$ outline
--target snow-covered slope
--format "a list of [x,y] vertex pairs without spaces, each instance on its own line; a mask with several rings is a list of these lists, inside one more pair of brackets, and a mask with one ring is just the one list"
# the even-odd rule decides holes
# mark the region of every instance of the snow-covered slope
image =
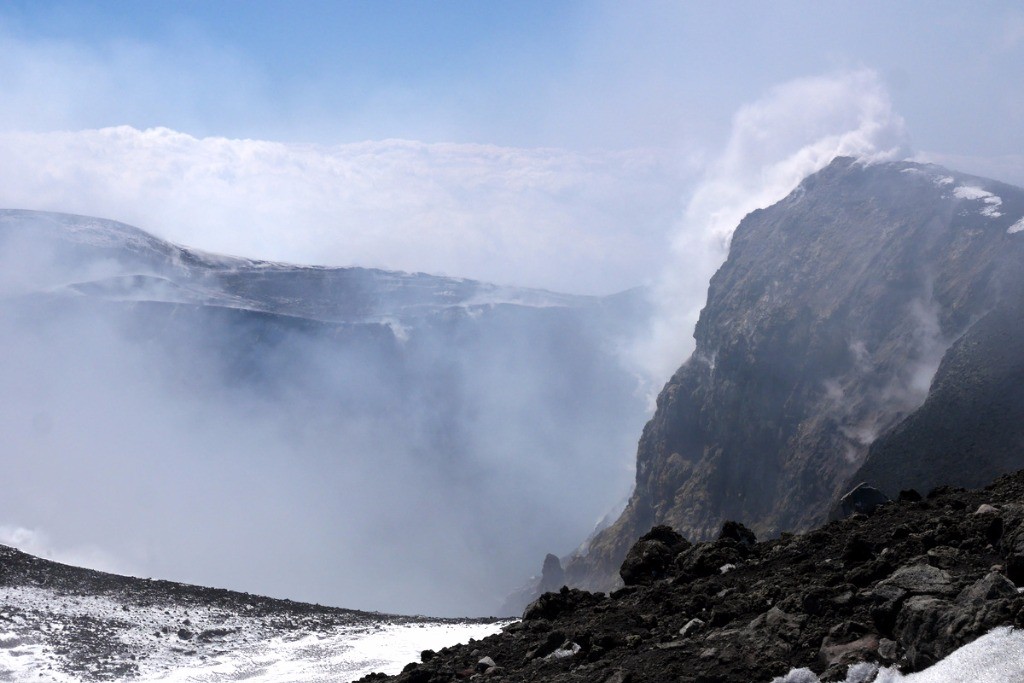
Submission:
[[52,563],[0,545],[0,680],[58,682],[109,680],[165,681],[174,683],[255,680],[267,683],[344,683],[374,672],[397,673],[407,662],[419,660],[422,650],[435,649],[495,633],[503,624],[493,621],[436,620],[343,610],[167,582],[115,576]]

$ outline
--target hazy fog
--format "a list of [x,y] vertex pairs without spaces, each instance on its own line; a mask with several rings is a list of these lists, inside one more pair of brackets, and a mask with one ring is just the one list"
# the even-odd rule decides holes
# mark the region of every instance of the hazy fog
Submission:
[[[646,284],[655,315],[627,333],[576,320],[570,333],[543,312],[423,328],[409,337],[291,329],[279,321],[140,305],[75,305],[38,294],[118,270],[118,263],[94,263],[83,273],[37,245],[7,241],[0,256],[0,399],[6,491],[0,498],[0,540],[49,557],[105,568],[363,608],[448,614],[487,612],[549,552],[567,553],[630,491],[635,443],[653,394],[693,349],[692,332],[710,277],[726,256],[730,233],[744,213],[774,202],[837,154],[932,160],[1024,183],[1020,94],[1006,84],[1019,82],[1024,21],[1018,7],[998,5],[988,14],[950,6],[908,13],[876,3],[869,11],[794,3],[739,13],[653,2],[568,5],[557,12],[534,5],[503,32],[486,21],[444,28],[474,41],[454,40],[426,16],[422,31],[399,26],[381,47],[403,57],[380,73],[359,53],[296,65],[309,46],[259,53],[235,27],[180,23],[169,34],[120,35],[116,21],[82,27],[71,7],[59,18],[0,14],[0,83],[7,99],[0,120],[0,206],[95,215],[128,222],[168,240],[211,251],[306,264],[374,266],[602,296]],[[331,36],[328,49],[354,49],[370,38]],[[276,46],[285,16],[265,38]]]

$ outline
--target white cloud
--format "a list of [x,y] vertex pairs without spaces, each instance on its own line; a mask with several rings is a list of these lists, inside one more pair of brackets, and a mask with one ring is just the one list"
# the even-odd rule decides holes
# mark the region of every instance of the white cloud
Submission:
[[337,265],[358,265],[431,272],[572,291],[607,293],[640,284],[660,258],[685,174],[685,166],[654,151],[580,153],[555,149],[522,149],[482,145],[389,140],[332,146],[293,145],[266,141],[195,137],[166,129],[114,128],[69,132],[0,134],[0,206],[84,213],[125,221],[177,242],[215,251],[283,261]]
[[741,107],[734,117],[731,135],[721,154],[707,165],[702,181],[696,186],[678,226],[673,244],[674,262],[659,281],[656,299],[662,309],[646,341],[637,350],[638,359],[652,379],[668,377],[693,350],[692,331],[706,299],[708,280],[726,257],[732,232],[746,213],[773,204],[794,189],[801,179],[827,165],[835,156],[848,155],[876,161],[904,156],[905,133],[902,118],[893,111],[887,92],[877,75],[869,69],[790,81],[770,90],[763,98]]

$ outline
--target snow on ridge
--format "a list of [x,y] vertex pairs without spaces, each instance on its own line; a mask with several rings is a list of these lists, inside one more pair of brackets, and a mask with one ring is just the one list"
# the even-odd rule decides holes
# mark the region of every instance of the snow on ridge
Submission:
[[952,176],[946,175],[939,175],[923,170],[919,167],[913,166],[914,167],[903,168],[900,172],[905,174],[929,177],[936,186],[941,187],[952,184],[956,181]]
[[999,208],[1002,204],[1002,199],[998,196],[977,186],[962,185],[957,187],[953,190],[953,194],[958,198],[968,200],[982,200],[986,205],[980,211],[981,214],[991,218],[997,218],[1003,215]]

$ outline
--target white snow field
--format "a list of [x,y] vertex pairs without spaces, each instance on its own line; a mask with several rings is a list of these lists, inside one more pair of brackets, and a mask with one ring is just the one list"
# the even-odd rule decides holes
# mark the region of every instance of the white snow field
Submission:
[[[505,623],[437,621],[403,621],[382,616],[380,621],[364,620],[313,629],[301,626],[283,627],[272,617],[249,616],[205,606],[156,603],[148,606],[130,605],[106,596],[68,595],[48,587],[0,587],[0,682],[66,683],[87,680],[93,664],[98,671],[116,659],[136,667],[123,680],[176,683],[212,683],[224,681],[258,681],[262,683],[346,683],[372,672],[397,673],[409,662],[419,661],[422,650],[434,650],[496,633]],[[96,642],[113,644],[106,656]],[[178,635],[179,627],[191,630],[188,639]],[[61,637],[64,632],[77,634],[73,639]],[[90,648],[75,655],[78,648]]]

